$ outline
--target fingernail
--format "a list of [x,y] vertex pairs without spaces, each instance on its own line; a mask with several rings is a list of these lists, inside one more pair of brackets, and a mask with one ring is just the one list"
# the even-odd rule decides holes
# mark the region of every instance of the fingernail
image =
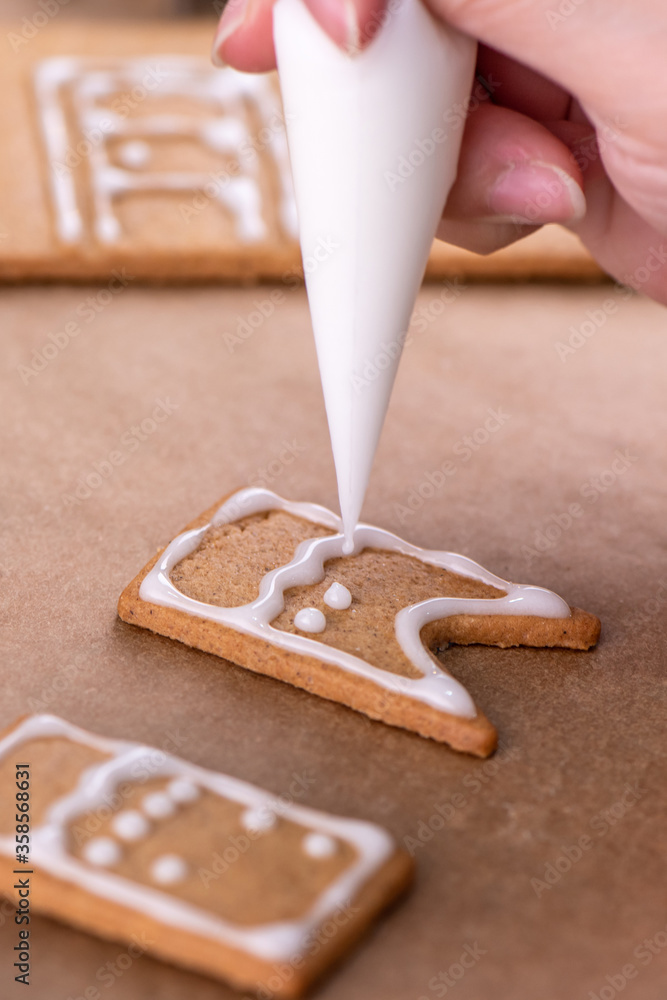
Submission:
[[332,40],[350,56],[354,56],[361,51],[363,40],[358,8],[354,0],[311,0],[307,0],[307,5],[312,15]]
[[249,0],[228,0],[219,23],[212,47],[211,60],[215,66],[222,67],[226,65],[221,55],[221,50],[226,41],[238,30],[244,22]]
[[573,178],[559,166],[538,161],[528,161],[513,165],[497,180],[489,196],[489,206],[496,216],[511,217],[513,221],[523,224],[535,224],[553,222],[575,222],[583,218],[586,211],[586,203],[583,191]]

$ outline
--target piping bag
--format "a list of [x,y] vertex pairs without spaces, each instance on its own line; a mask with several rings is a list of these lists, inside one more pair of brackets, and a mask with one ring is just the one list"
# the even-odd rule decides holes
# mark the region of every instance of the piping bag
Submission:
[[405,338],[435,232],[456,173],[464,120],[461,110],[470,94],[476,57],[476,42],[435,20],[419,0],[392,0],[377,34],[365,50],[350,56],[333,44],[301,0],[277,0],[274,9],[274,37],[292,170],[307,291],[337,477],[346,553],[353,550],[353,540]]

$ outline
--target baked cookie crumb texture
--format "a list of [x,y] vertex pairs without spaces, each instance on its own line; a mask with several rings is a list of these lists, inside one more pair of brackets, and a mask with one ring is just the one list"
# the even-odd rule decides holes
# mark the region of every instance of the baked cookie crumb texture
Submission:
[[508,583],[462,555],[420,549],[387,532],[364,524],[356,527],[354,552],[344,555],[340,519],[318,505],[285,501],[269,490],[250,488],[239,491],[200,518],[151,561],[119,598],[119,616],[124,619],[354,708],[374,717],[450,744],[454,748],[485,756],[495,748],[496,732],[460,682],[451,676],[433,653],[450,643],[588,649],[597,642],[601,625],[595,616],[568,606],[561,598],[544,588]]

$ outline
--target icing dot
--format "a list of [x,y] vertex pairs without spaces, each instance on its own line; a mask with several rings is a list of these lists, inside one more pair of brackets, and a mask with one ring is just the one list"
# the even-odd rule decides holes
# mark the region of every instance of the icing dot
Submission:
[[149,870],[152,880],[159,884],[166,885],[170,885],[182,881],[187,877],[189,870],[188,865],[182,857],[174,854],[165,854],[157,858],[152,862]]
[[326,834],[316,833],[309,833],[303,838],[302,847],[305,853],[314,858],[321,859],[327,858],[333,855],[336,851],[336,843],[334,839]]
[[241,822],[243,826],[247,831],[257,833],[265,832],[273,828],[276,824],[276,815],[267,807],[246,809],[241,817]]
[[118,151],[118,157],[124,166],[132,168],[138,168],[146,165],[151,158],[151,148],[148,143],[140,140],[124,142]]
[[334,582],[325,593],[323,599],[325,604],[334,609],[343,610],[349,608],[352,600],[352,596],[348,588],[338,582]]
[[109,837],[102,836],[91,839],[84,847],[82,853],[85,860],[94,865],[102,867],[107,867],[115,865],[121,860],[122,854],[122,850],[115,840]]
[[146,836],[150,829],[150,825],[146,819],[139,811],[127,809],[120,812],[115,815],[111,823],[112,828],[115,833],[124,840],[130,841],[134,841]]
[[176,808],[174,803],[167,793],[161,792],[153,792],[144,797],[141,804],[143,811],[152,818],[157,819],[161,819],[169,817],[175,812]]
[[200,797],[200,788],[193,782],[184,778],[176,778],[170,782],[167,788],[167,793],[172,800],[180,804],[191,803]]
[[312,633],[319,633],[325,630],[326,624],[326,619],[323,613],[317,608],[302,608],[294,617],[294,625],[301,631]]

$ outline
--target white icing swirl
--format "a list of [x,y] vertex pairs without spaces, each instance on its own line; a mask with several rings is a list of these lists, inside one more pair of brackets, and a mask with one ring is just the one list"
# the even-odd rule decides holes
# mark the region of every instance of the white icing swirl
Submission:
[[182,594],[171,581],[169,573],[184,558],[197,549],[211,524],[181,534],[169,544],[158,561],[141,583],[140,599],[225,624],[243,633],[260,636],[280,648],[316,658],[373,681],[379,686],[460,717],[475,718],[475,706],[464,686],[452,677],[422,644],[420,633],[425,623],[453,615],[531,615],[560,619],[570,618],[570,608],[559,596],[543,588],[516,584],[501,579],[460,554],[418,548],[391,533],[362,523],[355,528],[353,556],[367,547],[405,554],[421,561],[482,582],[503,591],[505,596],[490,599],[436,598],[403,608],[395,617],[396,638],[404,652],[421,674],[420,678],[409,678],[377,668],[356,656],[302,635],[292,634],[273,627],[271,623],[284,609],[284,591],[291,587],[315,584],[325,578],[324,563],[343,556],[345,543],[340,517],[315,504],[287,501],[267,489],[247,488],[231,496],[214,515],[211,525],[227,524],[253,514],[279,509],[334,530],[336,534],[301,542],[290,562],[266,574],[260,583],[259,596],[250,604],[232,608],[212,606]]

